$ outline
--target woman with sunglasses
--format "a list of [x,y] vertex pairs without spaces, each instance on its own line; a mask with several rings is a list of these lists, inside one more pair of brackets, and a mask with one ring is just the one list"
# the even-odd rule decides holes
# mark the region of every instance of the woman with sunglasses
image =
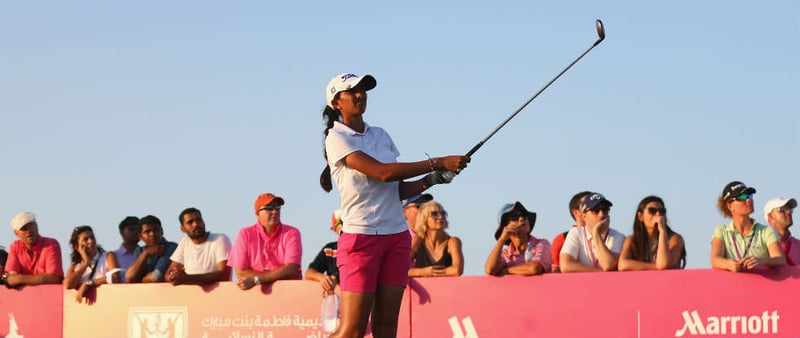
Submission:
[[[371,328],[374,337],[395,337],[401,302],[408,279],[407,273],[410,266],[411,238],[400,201],[417,195],[436,184],[449,183],[458,171],[466,167],[470,157],[456,155],[404,163],[397,162],[399,153],[390,136],[381,128],[367,124],[363,119],[367,105],[367,91],[377,86],[374,77],[343,73],[332,78],[326,88],[326,106],[322,114],[327,126],[324,131],[325,156],[327,164],[320,177],[320,183],[324,191],[330,191],[334,179],[340,195],[343,225],[338,242],[337,263],[340,274],[341,302],[341,323],[331,337],[363,337],[371,314]],[[412,181],[403,180],[425,175],[420,179]]]
[[530,212],[519,202],[505,204],[501,209],[498,216],[498,227],[495,232],[494,236],[497,241],[490,254],[485,265],[485,270],[488,275],[499,276],[508,274],[529,276],[536,275],[551,271],[552,262],[550,242],[545,239],[538,239],[532,236],[531,233],[536,221],[536,212]]
[[718,199],[717,204],[719,210],[724,217],[732,219],[731,223],[720,225],[715,229],[712,238],[711,263],[713,268],[738,272],[749,270],[760,267],[769,267],[786,265],[786,260],[781,248],[777,233],[770,227],[756,222],[750,215],[754,212],[753,201],[753,195],[757,190],[738,181],[734,181],[727,184]]
[[408,277],[426,277],[459,276],[463,274],[464,265],[461,241],[458,237],[451,236],[445,231],[448,227],[447,213],[437,201],[430,201],[421,205],[417,213],[414,230],[416,235],[412,239],[412,248],[411,255],[414,267],[408,270]]
[[653,195],[644,198],[638,205],[633,224],[633,234],[627,237],[624,243],[618,266],[620,271],[647,270],[684,269],[686,262],[686,256],[685,243],[681,235],[675,232],[669,227],[666,215],[667,211],[661,198]]
[[71,256],[71,264],[67,271],[66,276],[63,283],[66,289],[77,289],[76,301],[80,303],[84,300],[86,292],[90,289],[99,285],[109,283],[119,283],[121,278],[116,257],[114,252],[105,252],[101,246],[97,245],[92,228],[87,225],[76,227],[73,231],[70,240],[70,244],[73,249]]

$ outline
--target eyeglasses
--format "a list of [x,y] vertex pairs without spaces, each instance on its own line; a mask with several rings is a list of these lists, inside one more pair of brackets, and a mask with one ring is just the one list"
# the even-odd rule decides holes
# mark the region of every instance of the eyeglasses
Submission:
[[752,194],[740,194],[732,199],[731,201],[745,201],[751,199],[752,199]]
[[447,218],[448,214],[446,211],[439,211],[435,210],[430,212],[430,216],[433,217],[437,217],[441,216],[443,218]]
[[259,211],[266,210],[264,211],[269,211],[278,210],[278,212],[281,208],[281,206],[279,205],[267,205],[265,206],[260,208]]
[[792,211],[795,208],[785,205],[779,208],[778,208],[780,212]]
[[650,215],[656,215],[657,212],[661,214],[662,216],[665,215],[666,215],[667,209],[664,207],[660,208],[652,207],[648,207],[647,210]]

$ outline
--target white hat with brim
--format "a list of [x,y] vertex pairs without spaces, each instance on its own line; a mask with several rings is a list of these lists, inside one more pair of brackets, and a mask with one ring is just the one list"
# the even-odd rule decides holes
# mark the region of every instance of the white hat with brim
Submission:
[[15,230],[19,230],[26,225],[32,222],[36,221],[34,213],[28,212],[21,212],[14,217],[11,221],[11,227]]
[[352,73],[341,73],[332,78],[326,88],[326,105],[333,109],[332,103],[333,99],[338,93],[358,87],[364,91],[368,91],[376,87],[376,81],[374,77],[370,75],[359,76]]
[[780,198],[775,198],[768,201],[765,205],[764,210],[764,214],[765,220],[769,221],[768,216],[774,209],[783,207],[784,206],[788,206],[791,208],[795,208],[797,205],[797,201],[793,198],[786,198],[778,197]]

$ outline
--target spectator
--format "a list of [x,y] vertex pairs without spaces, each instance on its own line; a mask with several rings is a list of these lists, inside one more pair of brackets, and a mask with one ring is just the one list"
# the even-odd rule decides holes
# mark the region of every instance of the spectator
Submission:
[[134,262],[131,264],[126,272],[126,278],[128,283],[141,283],[164,282],[165,278],[166,272],[170,264],[170,257],[177,248],[177,244],[169,241],[163,238],[163,229],[160,221],[156,216],[149,215],[140,219],[139,224],[140,229],[139,236],[144,245],[136,249],[134,253]]
[[619,261],[619,271],[636,270],[650,270],[681,269],[685,267],[686,259],[686,253],[684,241],[681,235],[674,232],[667,223],[667,210],[662,199],[656,196],[647,196],[638,205],[633,224],[633,234],[625,239]]
[[450,236],[445,230],[449,225],[447,212],[437,201],[429,201],[420,206],[416,216],[415,227],[416,236],[412,238],[412,249],[411,254],[413,266],[408,272],[408,277],[430,277],[459,276],[463,275],[464,263],[461,241],[458,237]]
[[116,257],[114,252],[105,252],[101,246],[97,245],[92,228],[87,225],[75,227],[70,237],[70,245],[73,249],[70,256],[71,260],[71,264],[67,271],[66,276],[63,283],[66,289],[77,289],[76,301],[80,303],[85,299],[87,291],[91,288],[108,283],[119,283],[121,279]]
[[508,274],[529,276],[542,274],[551,271],[552,264],[550,243],[545,239],[536,239],[531,234],[536,222],[536,212],[530,212],[519,202],[504,204],[498,215],[498,226],[495,232],[494,236],[497,241],[489,255],[484,269],[488,275],[499,276]]
[[119,267],[122,271],[122,278],[124,282],[125,270],[134,262],[134,251],[138,248],[139,238],[139,218],[134,216],[128,216],[119,223],[119,232],[122,239],[122,243],[118,249],[114,251],[118,261]]
[[[583,191],[576,194],[570,199],[569,206],[570,215],[576,223],[570,228],[586,226],[585,225],[580,209],[580,205],[588,194],[592,193],[588,191]],[[551,250],[553,262],[552,268],[552,272],[560,272],[560,261],[559,259],[560,253],[569,230],[567,230],[557,235],[553,240]]]
[[[377,85],[372,75],[358,76],[347,72],[333,77],[326,87],[326,106],[322,113],[325,123],[324,136],[326,165],[320,177],[320,184],[324,191],[331,192],[335,178],[340,197],[344,226],[339,241],[337,261],[341,278],[341,324],[332,337],[355,337],[364,335],[371,314],[372,332],[375,337],[391,337],[396,335],[401,302],[408,280],[407,272],[410,266],[411,237],[403,215],[400,201],[421,193],[436,184],[449,183],[460,169],[465,168],[470,158],[465,156],[449,156],[414,162],[397,162],[399,152],[388,133],[381,128],[367,124],[363,118],[367,105],[367,92]],[[407,182],[403,180],[425,175],[422,179]]]
[[[339,281],[339,271],[336,263],[336,257],[338,245],[337,241],[326,243],[307,269],[305,275],[305,279],[319,282],[323,290],[323,296],[333,294],[335,288]],[[331,225],[330,229],[338,236],[341,232],[342,225],[341,214],[341,210],[337,209],[333,213],[331,220]]]
[[[8,257],[8,253],[5,248],[4,246],[0,246],[0,276],[4,275],[4,267],[6,263]],[[4,279],[0,279],[0,284],[5,284],[5,280]]]
[[415,237],[415,228],[416,216],[418,212],[419,207],[423,204],[432,200],[433,200],[433,195],[426,193],[416,195],[408,199],[402,201],[402,205],[405,217],[409,228],[409,232]]
[[581,216],[584,220],[585,226],[570,229],[560,254],[561,272],[577,272],[612,271],[617,269],[618,260],[625,238],[623,234],[610,227],[610,208],[613,204],[600,193],[590,193],[581,204]]
[[789,229],[793,224],[793,210],[798,205],[794,198],[787,199],[781,198],[776,198],[767,202],[764,208],[765,218],[773,229],[778,232],[782,248],[786,257],[787,265],[793,266],[800,263],[800,240],[792,236]]
[[753,269],[759,267],[767,267],[782,266],[786,264],[786,259],[781,249],[778,235],[774,229],[759,223],[749,216],[754,212],[753,199],[756,189],[747,186],[739,181],[734,181],[727,184],[717,200],[717,206],[721,214],[726,218],[733,219],[730,223],[717,226],[714,231],[712,238],[711,261],[712,268],[739,272]]
[[301,233],[294,227],[281,222],[281,208],[284,203],[284,199],[268,192],[258,196],[255,202],[255,213],[257,217],[257,222],[251,226],[241,229],[238,234],[229,257],[228,266],[235,269],[238,287],[243,290],[250,290],[253,286],[280,280],[298,280],[303,278],[300,269],[302,253]]
[[188,284],[208,284],[231,280],[231,268],[227,266],[228,257],[231,250],[231,244],[229,239],[225,234],[207,232],[200,210],[193,208],[188,208],[179,213],[179,220],[181,231],[186,234],[181,240],[171,257],[171,263],[165,280],[173,285]]
[[11,221],[11,225],[18,240],[14,241],[9,248],[8,256],[1,279],[8,287],[29,286],[45,284],[60,284],[64,276],[62,262],[60,246],[55,239],[40,236],[38,229],[38,224],[33,213],[23,212],[16,215]]

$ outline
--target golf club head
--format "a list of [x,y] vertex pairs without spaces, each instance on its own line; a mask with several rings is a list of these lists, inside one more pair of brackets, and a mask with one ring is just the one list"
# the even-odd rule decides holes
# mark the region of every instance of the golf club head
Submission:
[[599,41],[601,41],[605,39],[605,34],[603,24],[601,20],[597,18],[596,23],[596,27],[599,38]]

